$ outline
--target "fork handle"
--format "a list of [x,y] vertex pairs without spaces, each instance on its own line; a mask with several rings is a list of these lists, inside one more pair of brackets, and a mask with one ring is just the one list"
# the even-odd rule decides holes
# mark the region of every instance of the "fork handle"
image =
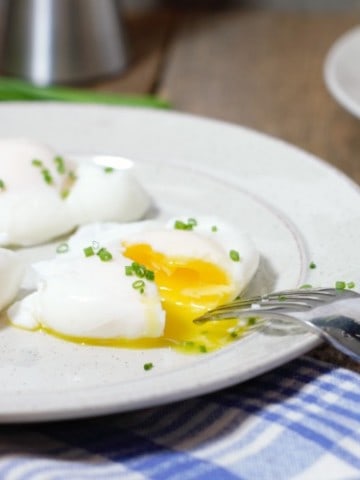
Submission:
[[309,314],[303,312],[300,314],[294,314],[293,316],[305,321],[310,327],[312,326],[318,330],[328,342],[343,353],[360,362],[360,298],[351,298],[342,300],[316,308]]
[[336,348],[346,355],[347,355],[359,362],[360,360],[360,324],[352,318],[344,316],[338,316],[338,317],[318,319],[315,319],[313,323],[323,332],[323,336]]

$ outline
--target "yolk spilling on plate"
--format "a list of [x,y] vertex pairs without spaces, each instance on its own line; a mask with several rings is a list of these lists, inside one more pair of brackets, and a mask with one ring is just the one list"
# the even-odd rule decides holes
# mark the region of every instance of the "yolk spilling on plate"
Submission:
[[143,265],[155,273],[155,282],[159,289],[162,305],[166,313],[166,324],[164,338],[177,345],[202,346],[207,350],[222,346],[229,337],[228,329],[233,325],[228,321],[200,326],[193,323],[194,319],[211,309],[228,301],[233,293],[233,286],[227,273],[217,265],[200,259],[192,259],[177,257],[169,257],[153,250],[151,246],[144,244],[136,244],[125,247],[124,256]]

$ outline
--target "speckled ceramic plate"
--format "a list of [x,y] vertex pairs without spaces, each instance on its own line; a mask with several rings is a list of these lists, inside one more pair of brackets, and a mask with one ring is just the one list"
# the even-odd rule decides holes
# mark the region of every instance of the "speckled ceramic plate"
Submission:
[[339,38],[331,48],[326,58],[324,69],[325,82],[330,92],[339,103],[347,110],[355,116],[360,117],[360,64],[359,60],[360,56],[360,27],[356,27]]
[[[61,104],[20,103],[0,105],[1,136],[26,136],[47,142],[61,152],[118,154],[135,160],[138,176],[155,199],[160,216],[189,212],[217,215],[249,232],[261,252],[261,266],[250,288],[252,293],[297,286],[305,281],[318,286],[333,285],[339,278],[360,284],[360,249],[355,248],[360,232],[360,197],[358,188],[346,177],[323,162],[296,148],[277,140],[237,126],[176,113],[114,107]],[[248,379],[290,360],[314,347],[320,340],[312,334],[300,333],[282,336],[254,334],[215,353],[196,356],[183,355],[167,349],[141,351],[77,345],[42,334],[25,332],[2,324],[0,349],[0,422],[16,422],[72,418],[124,411],[163,404],[210,392]],[[42,254],[42,249],[25,250],[24,255],[34,257]],[[142,365],[151,361],[155,368],[145,373]],[[318,267],[312,270],[308,268],[310,261],[314,261]]]

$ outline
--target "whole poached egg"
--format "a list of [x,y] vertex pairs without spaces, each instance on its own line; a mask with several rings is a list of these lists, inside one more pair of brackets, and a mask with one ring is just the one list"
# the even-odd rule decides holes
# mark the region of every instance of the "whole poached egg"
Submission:
[[170,220],[165,226],[149,221],[126,225],[106,224],[95,224],[81,228],[66,243],[59,245],[57,255],[53,260],[41,262],[33,266],[38,278],[36,291],[13,305],[8,311],[8,316],[12,324],[31,330],[41,329],[69,340],[87,343],[141,347],[168,346],[191,346],[204,352],[225,345],[229,339],[228,329],[232,325],[226,322],[200,327],[194,324],[192,320],[210,309],[234,299],[249,283],[258,266],[259,255],[251,240],[234,226],[210,217],[187,218],[186,216]]
[[60,156],[52,148],[35,141],[21,138],[19,139],[0,139],[0,246],[12,245],[29,246],[45,242],[72,231],[76,226],[92,222],[101,222],[112,221],[125,222],[140,219],[149,208],[151,199],[133,175],[130,161],[117,162],[115,167],[95,165],[89,162],[79,163]]

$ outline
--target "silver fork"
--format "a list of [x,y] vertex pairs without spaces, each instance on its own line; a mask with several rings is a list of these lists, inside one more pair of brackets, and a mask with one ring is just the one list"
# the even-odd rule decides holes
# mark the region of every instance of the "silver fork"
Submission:
[[287,290],[256,297],[237,300],[212,310],[193,321],[197,324],[201,324],[212,321],[222,321],[236,318],[248,320],[248,330],[252,331],[274,320],[300,323],[310,330],[321,335],[327,342],[343,353],[360,362],[360,294],[352,290],[329,288],[321,288],[319,289],[309,289]]

